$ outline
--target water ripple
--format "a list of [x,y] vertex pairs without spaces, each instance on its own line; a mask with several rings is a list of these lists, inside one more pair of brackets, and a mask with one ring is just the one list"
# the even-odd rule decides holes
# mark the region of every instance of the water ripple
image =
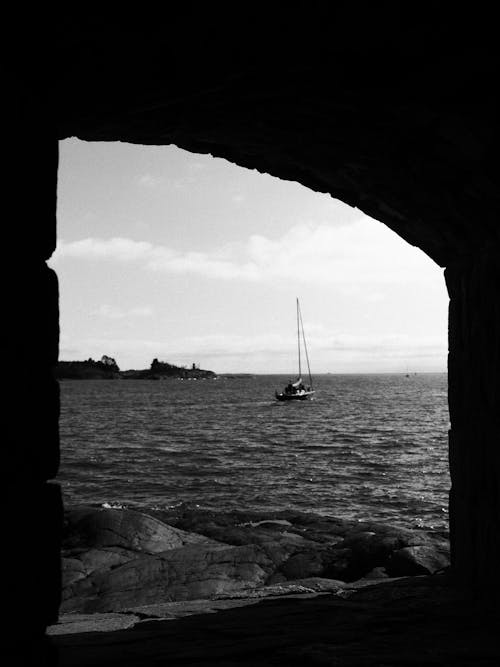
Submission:
[[221,509],[296,509],[352,518],[390,521],[409,526],[445,527],[448,488],[447,455],[448,418],[445,374],[426,374],[407,378],[402,375],[319,376],[315,401],[284,405],[273,400],[274,389],[282,386],[287,378],[273,376],[198,383],[131,381],[65,381],[61,383],[61,428],[62,460],[60,478],[67,504],[112,502],[133,506],[169,506],[182,502]]

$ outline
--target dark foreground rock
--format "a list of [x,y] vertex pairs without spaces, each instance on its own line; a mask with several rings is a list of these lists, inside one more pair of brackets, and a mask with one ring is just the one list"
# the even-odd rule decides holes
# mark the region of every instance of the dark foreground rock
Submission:
[[313,578],[346,584],[356,581],[432,573],[448,565],[448,542],[443,536],[385,526],[380,524],[341,520],[301,513],[284,512],[272,515],[258,513],[194,511],[144,513],[132,510],[81,508],[67,512],[63,556],[63,613],[114,612],[141,605],[201,599],[214,599],[226,596],[255,597],[262,588]]
[[96,632],[98,625],[90,619],[74,616],[74,630],[84,630],[84,634],[65,634],[51,637],[59,652],[59,667],[109,666],[136,667],[151,665],[222,667],[240,665],[259,667],[276,666],[331,665],[336,667],[411,666],[491,666],[500,664],[500,644],[498,640],[499,611],[493,604],[454,589],[444,574],[401,579],[340,593],[335,592],[310,596],[275,598],[262,601],[246,600],[180,602],[129,611],[125,614],[106,615],[101,621],[110,623],[110,630],[119,626],[120,616],[133,627],[121,630]]
[[[326,593],[335,593],[342,594],[350,587],[343,582],[328,579],[311,578],[256,588],[252,590],[223,594],[210,599],[196,599],[187,601],[159,602],[137,606],[132,606],[116,612],[76,613],[62,613],[57,624],[48,628],[48,634],[52,636],[85,632],[103,632],[129,628],[146,620],[175,619],[187,616],[203,614],[255,604],[264,599],[292,598],[304,599]],[[354,584],[352,588],[360,587],[364,584]]]

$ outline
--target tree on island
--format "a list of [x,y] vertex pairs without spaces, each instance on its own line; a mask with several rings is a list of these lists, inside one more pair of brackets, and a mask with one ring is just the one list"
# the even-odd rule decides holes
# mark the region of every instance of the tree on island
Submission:
[[112,379],[120,377],[120,370],[115,359],[107,355],[103,355],[100,361],[94,361],[91,357],[84,361],[59,361],[54,371],[57,379]]
[[170,364],[167,362],[162,362],[155,358],[152,362],[150,368],[151,372],[154,373],[168,375],[175,375],[181,370],[177,366]]
[[189,369],[185,366],[178,366],[165,362],[159,361],[156,357],[152,362],[150,368],[150,373],[160,376],[188,378],[198,378],[215,377],[215,372],[201,369],[199,364],[193,363]]
[[112,358],[106,355],[103,355],[100,362],[106,366],[111,366],[115,367],[116,370],[119,370],[118,366],[114,358]]

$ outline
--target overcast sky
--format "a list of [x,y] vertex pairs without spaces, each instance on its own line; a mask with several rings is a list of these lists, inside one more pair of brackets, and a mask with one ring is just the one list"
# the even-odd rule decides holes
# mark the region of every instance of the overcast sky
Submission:
[[313,373],[446,371],[447,335],[447,297],[442,270],[421,251],[409,245],[384,225],[326,195],[317,194],[300,185],[241,168],[220,159],[189,153],[173,147],[147,147],[116,143],[88,143],[68,139],[61,143],[58,198],[58,247],[50,263],[59,275],[61,298],[61,360],[114,357],[121,369],[148,367],[154,357],[176,364],[197,364],[217,372],[292,373],[296,370],[295,296],[300,299]]

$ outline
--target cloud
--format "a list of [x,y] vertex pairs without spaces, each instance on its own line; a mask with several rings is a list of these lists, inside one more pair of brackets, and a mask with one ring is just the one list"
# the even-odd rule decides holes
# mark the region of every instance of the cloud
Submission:
[[235,193],[230,197],[231,201],[235,204],[241,204],[246,201],[246,197],[243,193],[239,192]]
[[103,304],[91,314],[96,315],[109,319],[122,319],[137,318],[152,317],[153,313],[153,309],[149,306],[144,306],[136,307],[125,310],[107,304]]
[[[73,358],[100,358],[104,353],[115,357],[121,368],[147,368],[154,357],[180,365],[195,362],[219,372],[227,372],[248,370],[252,372],[291,372],[296,353],[295,341],[291,337],[277,334],[247,335],[221,335],[191,336],[180,339],[158,340],[132,337],[86,337],[78,338],[63,336],[61,343],[61,359],[69,349]],[[328,370],[338,372],[367,370],[404,372],[407,365],[416,370],[444,370],[446,366],[447,341],[440,336],[374,335],[363,335],[323,330],[308,337],[309,350],[314,350],[312,372],[324,372]],[[269,371],[271,358],[273,371]],[[142,354],[139,360],[138,349]]]
[[163,181],[162,177],[153,175],[148,173],[141,175],[138,179],[138,183],[142,186],[148,188],[155,188],[160,185],[161,185]]
[[366,217],[362,218],[350,225],[337,226],[328,224],[299,224],[275,240],[262,235],[251,235],[245,243],[200,251],[181,252],[173,248],[125,238],[113,238],[109,239],[89,238],[71,242],[60,241],[53,262],[69,257],[90,260],[103,260],[133,263],[149,271],[177,274],[200,275],[207,278],[251,282],[283,281],[297,283],[345,286],[387,285],[408,282],[422,283],[428,280],[434,280],[441,269],[420,250],[412,247],[383,225]]
[[[192,161],[190,158],[190,160],[186,166],[191,171],[197,172],[205,170],[207,167],[207,162],[201,161],[202,160],[198,160]],[[193,158],[192,154],[190,157]]]
[[[373,334],[357,334],[329,331],[317,326],[309,329],[308,340],[308,347],[315,350],[315,354],[329,353],[338,354],[355,351],[372,355],[404,355],[417,353],[421,354],[440,355],[446,353],[446,340],[441,336],[410,336],[402,334],[381,335]],[[293,358],[296,351],[296,340],[289,335],[267,334],[249,336],[219,334],[221,335],[193,336],[183,339],[182,346],[198,354],[225,354],[247,356],[254,354],[278,355],[282,354],[289,358]]]
[[124,238],[114,238],[107,240],[95,238],[89,238],[67,243],[63,240],[58,241],[57,249],[53,256],[52,261],[56,262],[60,259],[68,257],[86,260],[110,260],[123,262],[144,261],[146,258],[151,257],[155,250],[151,243],[143,241],[136,241]]
[[139,176],[136,181],[140,187],[145,188],[150,190],[154,190],[160,187],[165,188],[170,188],[176,190],[183,190],[194,185],[197,181],[196,174],[202,170],[203,166],[200,164],[191,169],[192,173],[185,176],[178,176],[174,178],[164,175],[157,175],[149,173],[146,173]]

